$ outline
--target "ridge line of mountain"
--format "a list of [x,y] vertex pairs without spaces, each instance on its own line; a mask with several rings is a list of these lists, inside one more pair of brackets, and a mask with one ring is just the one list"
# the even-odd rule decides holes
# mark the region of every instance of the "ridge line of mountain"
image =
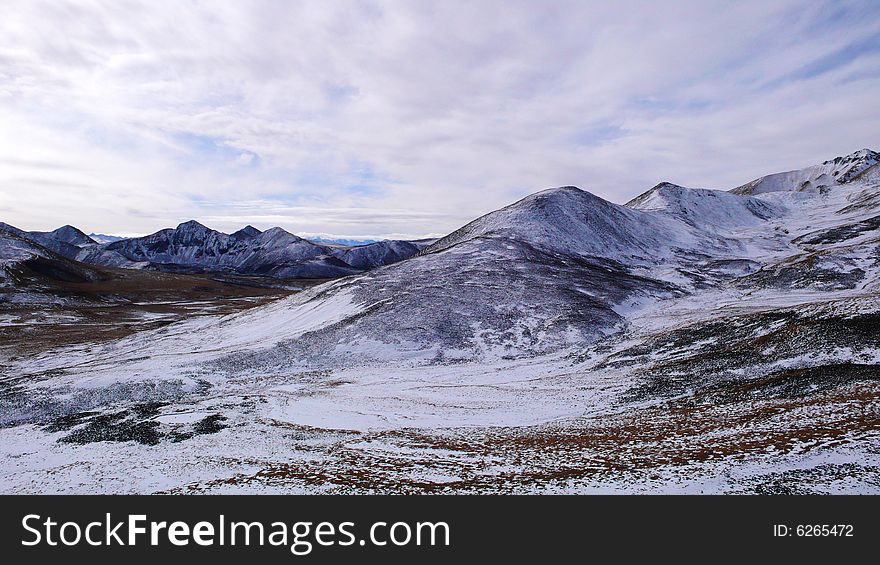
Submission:
[[[684,187],[663,181],[621,206],[572,185],[547,189],[529,195],[509,205],[479,217],[438,240],[385,240],[354,247],[309,241],[277,227],[262,231],[250,225],[228,234],[209,228],[195,220],[184,221],[175,228],[166,228],[149,235],[99,243],[70,224],[49,232],[28,232],[0,222],[0,229],[29,239],[66,258],[92,264],[116,267],[181,271],[218,271],[271,276],[281,278],[338,278],[414,257],[440,252],[475,238],[498,235],[535,243],[538,247],[583,255],[645,262],[697,240],[709,248],[725,248],[725,230],[779,217],[785,213],[785,202],[770,194],[787,192],[825,195],[832,187],[870,176],[880,163],[880,154],[866,148],[801,170],[766,175],[728,191]],[[593,238],[587,238],[576,230],[587,225]]]

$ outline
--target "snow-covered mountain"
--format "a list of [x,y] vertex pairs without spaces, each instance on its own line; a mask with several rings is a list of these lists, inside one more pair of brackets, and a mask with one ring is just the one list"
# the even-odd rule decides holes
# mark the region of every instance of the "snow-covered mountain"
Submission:
[[93,233],[87,235],[95,242],[100,244],[104,244],[122,240],[127,238],[121,236]]
[[230,235],[210,229],[194,221],[188,221],[172,229],[166,229],[145,237],[127,239],[107,244],[97,249],[86,249],[77,259],[100,264],[120,264],[118,257],[130,262],[164,270],[221,271],[286,278],[337,278],[407,258],[417,252],[416,248],[403,242],[390,241],[373,244],[370,251],[364,252],[354,248],[333,248],[306,240],[277,227],[262,232],[250,225]]
[[[873,280],[878,266],[871,247],[852,244],[873,238],[880,192],[865,166],[861,173],[830,191],[803,193],[800,182],[779,183],[775,191],[754,196],[717,190],[691,189],[664,182],[621,207],[573,186],[544,190],[480,218],[428,246],[411,259],[322,286],[275,306],[262,321],[256,311],[224,330],[239,335],[263,335],[252,324],[279,328],[271,341],[278,346],[246,354],[249,363],[351,363],[397,359],[485,359],[536,355],[594,342],[629,327],[634,316],[680,297],[697,297],[734,288],[734,292],[782,291],[795,288],[813,292],[855,289]],[[283,323],[311,312],[326,310],[333,322],[303,331],[295,324]],[[865,152],[835,160],[851,167]]]
[[[573,186],[542,191],[471,222],[405,260],[336,280],[242,313],[180,322],[118,340],[4,359],[0,372],[22,389],[0,399],[0,449],[9,454],[5,477],[14,491],[87,490],[81,477],[94,475],[105,490],[156,492],[608,492],[877,492],[880,380],[880,169],[874,152],[862,151],[799,171],[764,177],[730,191],[691,189],[663,182],[621,207]],[[335,259],[353,269],[358,254],[376,262],[407,246],[319,251],[276,229],[222,237],[199,225],[184,225],[182,231],[126,245],[132,259],[258,263],[265,250],[296,251],[301,262]],[[195,428],[207,421],[229,423],[204,435]]]
[[[102,251],[117,254],[132,262],[145,263],[164,269],[185,269],[245,271],[269,275],[276,270],[288,268],[292,265],[310,262],[324,254],[324,249],[277,228],[256,234],[246,229],[231,236],[208,228],[194,221],[188,221],[172,229],[165,229],[148,236],[123,240],[105,245]],[[83,259],[93,262],[97,259],[83,256]]]
[[642,260],[654,256],[659,250],[683,244],[688,237],[685,230],[658,215],[649,215],[614,204],[585,191],[569,186],[542,191],[529,196],[516,203],[477,219],[427,247],[422,253],[427,254],[440,252],[470,241],[490,239],[495,240],[506,239],[524,242],[550,252],[615,259],[633,259]]
[[[47,280],[70,282],[88,282],[104,279],[106,275],[89,266],[67,258],[34,241],[34,234],[27,234],[31,237],[24,237],[4,224],[0,229],[0,302],[24,303],[37,302],[47,303],[56,301],[57,297],[43,291]],[[66,236],[78,237],[78,235],[62,228],[60,232]]]
[[50,232],[26,231],[0,221],[0,232],[8,232],[29,240],[42,246],[64,257],[71,259],[75,258],[82,246],[96,243],[78,229],[68,225],[62,227]]
[[406,241],[383,241],[334,251],[335,256],[354,268],[366,270],[377,266],[386,265],[404,260],[417,254],[421,248],[417,243]]
[[9,274],[7,269],[24,262],[33,258],[45,257],[49,254],[46,249],[34,243],[28,239],[23,238],[12,232],[4,230],[0,230],[0,270],[2,270],[0,276],[4,281],[8,279]]
[[62,241],[73,245],[80,246],[94,244],[96,242],[80,230],[70,225],[66,225],[51,232],[47,232],[44,236],[52,239]]
[[307,299],[298,296],[293,312],[321,302],[351,302],[350,323],[338,322],[296,340],[262,357],[307,359],[344,354],[345,363],[405,358],[472,359],[543,354],[580,343],[589,343],[627,327],[629,313],[672,298],[723,285],[736,277],[750,275],[761,268],[760,258],[788,250],[786,239],[774,227],[789,211],[781,204],[717,190],[689,189],[664,182],[623,207],[572,186],[545,190],[477,219],[428,246],[411,259],[318,289]]
[[291,234],[278,227],[262,232],[250,225],[229,235],[206,227],[193,220],[143,237],[127,238],[96,236],[101,242],[68,225],[51,232],[28,232],[0,222],[0,228],[39,244],[67,258],[89,264],[130,269],[153,269],[181,272],[230,272],[236,274],[270,276],[284,279],[307,278],[339,278],[405,259],[417,253],[427,243],[392,240],[377,242],[362,246],[321,245]]
[[[476,221],[428,246],[416,257],[322,289],[324,297],[347,295],[358,307],[350,324],[337,325],[315,341],[315,346],[324,340],[355,358],[426,356],[442,359],[531,354],[550,351],[566,345],[593,341],[619,325],[623,319],[614,307],[627,301],[650,296],[672,296],[678,291],[673,284],[644,275],[637,267],[651,263],[650,251],[653,244],[660,253],[686,241],[688,230],[658,217],[657,221],[572,187],[544,191]],[[682,228],[662,241],[663,227]]]
[[768,175],[752,181],[739,187],[732,189],[732,193],[755,195],[777,191],[820,192],[826,191],[831,187],[855,180],[867,170],[880,162],[880,154],[869,149],[863,149],[846,156],[840,156],[817,165],[798,170]]
[[260,230],[250,225],[249,225],[231,234],[231,237],[235,239],[242,240],[251,239],[261,234]]
[[778,206],[756,198],[742,196],[717,190],[686,188],[664,181],[629,202],[625,205],[634,209],[648,211],[662,211],[698,228],[711,226],[722,228],[753,226],[772,218],[780,217],[785,211]]

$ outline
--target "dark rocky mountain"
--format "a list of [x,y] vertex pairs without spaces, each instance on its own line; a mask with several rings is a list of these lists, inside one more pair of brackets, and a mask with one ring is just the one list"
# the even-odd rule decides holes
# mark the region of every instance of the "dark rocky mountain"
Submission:
[[56,240],[68,243],[73,245],[80,246],[95,244],[96,242],[80,230],[70,225],[66,225],[51,232],[46,233],[45,236],[49,237]]
[[0,229],[0,302],[25,304],[30,303],[50,303],[58,301],[57,297],[47,290],[47,283],[56,282],[88,282],[108,279],[109,275],[101,270],[63,256],[35,242],[29,237],[24,237],[8,229]]
[[356,269],[367,270],[375,266],[386,265],[407,259],[418,253],[421,248],[417,243],[406,241],[382,241],[365,245],[338,250],[334,250],[335,256]]
[[363,246],[350,246],[317,244],[289,233],[279,227],[262,232],[252,226],[247,226],[230,235],[210,229],[193,220],[143,237],[131,238],[116,238],[101,244],[70,225],[50,232],[27,232],[6,224],[0,224],[0,228],[36,243],[64,257],[89,264],[132,269],[150,269],[173,272],[208,273],[228,273],[274,277],[284,279],[313,278],[339,278],[408,258],[417,253],[426,242],[382,241]]
[[11,233],[33,242],[62,256],[69,259],[75,259],[80,251],[80,246],[88,243],[80,244],[74,242],[78,241],[86,241],[94,244],[95,242],[86,236],[82,232],[71,226],[65,226],[51,232],[25,231],[6,223],[0,222],[0,231]]
[[214,271],[261,275],[287,279],[298,278],[336,278],[353,274],[407,258],[417,252],[417,248],[403,242],[380,242],[372,245],[366,252],[353,248],[333,248],[306,240],[277,227],[261,232],[250,225],[230,235],[210,229],[193,220],[148,236],[123,240],[104,245],[99,256],[86,255],[80,258],[89,262],[113,262],[113,254],[131,262],[145,264],[152,268],[163,270],[210,272]]
[[249,225],[231,234],[231,237],[237,239],[250,239],[260,235],[261,231],[256,228]]

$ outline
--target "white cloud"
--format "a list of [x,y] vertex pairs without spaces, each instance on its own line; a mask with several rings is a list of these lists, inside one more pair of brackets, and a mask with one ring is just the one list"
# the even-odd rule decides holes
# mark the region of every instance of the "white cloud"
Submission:
[[193,217],[230,231],[245,223],[341,235],[446,233],[473,217],[544,187],[575,184],[619,203],[662,180],[724,189],[768,172],[802,166],[877,143],[880,109],[875,100],[880,82],[880,9],[873,2],[679,2],[673,3],[499,2],[42,2],[13,0],[5,3],[0,30],[0,218],[27,229],[47,229],[69,222],[97,232],[148,232]]

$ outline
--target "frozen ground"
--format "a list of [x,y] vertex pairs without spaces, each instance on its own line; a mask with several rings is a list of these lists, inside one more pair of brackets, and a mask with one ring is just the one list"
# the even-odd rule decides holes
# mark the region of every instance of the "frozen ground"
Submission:
[[[81,340],[61,347],[4,346],[0,388],[0,491],[10,493],[65,492],[290,493],[371,492],[880,493],[880,323],[878,185],[874,154],[868,153],[754,184],[744,196],[660,184],[624,209],[569,188],[539,194],[464,227],[409,261],[319,286],[244,312],[201,316],[112,339]],[[5,328],[22,322],[6,313],[0,319]],[[792,177],[799,182],[791,191],[779,188]],[[823,185],[842,174],[847,182]],[[625,238],[614,231],[627,224]]]

